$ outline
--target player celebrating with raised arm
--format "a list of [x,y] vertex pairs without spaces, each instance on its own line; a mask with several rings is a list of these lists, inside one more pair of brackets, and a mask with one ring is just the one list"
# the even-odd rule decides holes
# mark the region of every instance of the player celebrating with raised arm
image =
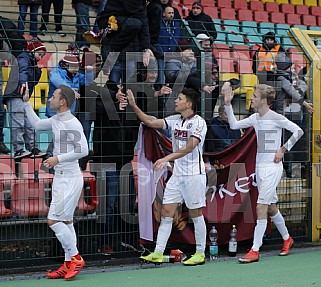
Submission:
[[204,119],[195,114],[195,110],[199,96],[193,89],[183,89],[175,101],[175,111],[181,114],[179,114],[160,119],[153,118],[144,113],[136,104],[133,94],[131,90],[127,90],[128,101],[139,119],[145,124],[150,127],[158,129],[171,129],[172,133],[172,142],[173,152],[163,158],[157,160],[154,165],[155,170],[163,169],[170,162],[174,161],[174,167],[173,174],[167,183],[163,197],[161,217],[161,222],[158,231],[157,240],[155,251],[147,256],[140,256],[141,260],[154,263],[163,263],[163,254],[172,229],[173,219],[175,212],[179,205],[184,202],[189,210],[189,214],[194,224],[196,247],[196,253],[189,259],[183,262],[184,265],[199,265],[205,263],[206,227],[201,208],[205,206],[206,178],[204,163],[202,158],[203,146],[207,129]]
[[[239,259],[239,263],[246,263],[257,262],[259,259],[259,249],[262,245],[262,241],[267,225],[267,217],[269,216],[279,231],[283,239],[283,247],[279,255],[282,256],[288,255],[289,251],[293,244],[293,239],[289,234],[283,217],[276,206],[277,198],[276,188],[281,179],[283,170],[282,159],[286,150],[290,150],[303,134],[302,129],[282,115],[270,110],[269,106],[275,97],[275,90],[270,86],[264,84],[260,84],[255,87],[254,93],[251,99],[251,106],[256,112],[249,117],[239,121],[237,121],[234,115],[231,103],[233,96],[233,92],[231,88],[224,91],[225,109],[231,129],[238,129],[254,127],[257,139],[256,170],[256,177],[258,192],[258,197],[256,209],[257,215],[257,223],[255,227],[253,245],[251,249],[246,255]],[[288,141],[281,147],[282,128],[289,130],[292,134]]]
[[48,158],[44,162],[45,167],[55,169],[55,173],[52,185],[52,198],[49,211],[47,218],[48,225],[54,232],[57,238],[60,242],[65,252],[65,262],[55,271],[47,273],[46,277],[52,279],[64,278],[68,280],[76,276],[85,264],[77,249],[77,241],[76,234],[73,223],[73,215],[80,197],[83,186],[83,176],[78,163],[78,159],[88,155],[88,146],[81,123],[71,114],[70,109],[75,99],[75,93],[71,88],[61,84],[55,91],[49,100],[51,109],[57,111],[57,114],[50,118],[41,120],[32,109],[29,99],[27,90],[23,98],[27,116],[34,129],[39,130],[52,130],[54,137],[54,145],[53,156]]

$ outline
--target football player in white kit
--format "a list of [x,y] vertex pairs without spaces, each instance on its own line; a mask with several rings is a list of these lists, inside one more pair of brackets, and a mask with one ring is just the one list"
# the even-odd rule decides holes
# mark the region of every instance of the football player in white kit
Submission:
[[[276,206],[278,199],[276,189],[281,179],[283,170],[282,159],[286,151],[291,149],[303,134],[302,129],[282,115],[272,111],[269,107],[275,97],[275,91],[273,87],[264,84],[260,84],[255,87],[254,93],[251,99],[251,107],[256,112],[249,117],[242,120],[237,121],[234,115],[231,103],[233,96],[233,92],[231,88],[224,93],[225,109],[231,129],[238,129],[254,127],[257,139],[256,170],[256,177],[258,192],[258,197],[256,209],[257,215],[257,221],[254,232],[253,244],[251,250],[238,261],[242,263],[258,262],[259,258],[259,248],[261,247],[263,238],[267,225],[267,218],[270,217],[280,233],[283,239],[283,247],[279,255],[284,256],[288,255],[289,251],[293,244],[293,239],[289,234],[282,215]],[[292,135],[286,143],[281,147],[282,128],[291,131]]]
[[26,92],[23,98],[25,105],[25,110],[28,118],[34,129],[39,130],[52,130],[54,137],[54,145],[53,156],[48,158],[44,162],[45,167],[55,169],[55,173],[52,186],[52,198],[47,218],[48,225],[54,232],[57,238],[60,242],[65,252],[65,262],[57,270],[47,273],[46,278],[53,279],[63,278],[68,280],[76,276],[86,263],[78,252],[76,234],[73,223],[73,215],[80,197],[83,186],[83,176],[77,160],[89,154],[87,141],[83,132],[83,127],[76,117],[71,114],[70,109],[75,99],[75,92],[69,87],[61,84],[55,91],[50,101],[50,108],[58,112],[56,115],[48,119],[40,119],[33,110],[29,100],[29,94]]
[[163,263],[163,253],[172,229],[173,219],[175,212],[179,205],[184,202],[189,210],[189,214],[194,224],[196,247],[196,252],[190,259],[183,261],[184,265],[199,265],[205,263],[206,227],[201,208],[205,206],[206,178],[204,163],[202,158],[203,146],[207,130],[206,121],[194,112],[200,95],[193,90],[184,88],[175,101],[175,110],[179,114],[160,119],[153,118],[144,113],[136,104],[133,94],[131,90],[127,90],[127,95],[128,101],[139,119],[145,124],[150,127],[158,129],[170,129],[172,132],[172,143],[173,153],[170,154],[156,161],[154,165],[155,170],[163,169],[170,162],[174,162],[173,174],[167,183],[163,197],[161,217],[161,222],[158,231],[156,246],[154,252],[146,256],[141,257],[142,261],[157,263]]

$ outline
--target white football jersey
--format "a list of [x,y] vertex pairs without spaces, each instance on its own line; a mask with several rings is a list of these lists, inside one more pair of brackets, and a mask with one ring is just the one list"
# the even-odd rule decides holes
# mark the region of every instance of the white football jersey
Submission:
[[170,116],[164,119],[164,129],[171,129],[172,135],[172,146],[173,152],[175,152],[186,145],[190,137],[194,137],[199,140],[199,144],[195,147],[193,151],[180,158],[175,160],[173,174],[177,176],[193,175],[205,173],[205,169],[202,155],[203,151],[203,147],[207,130],[207,126],[205,120],[198,115],[194,114],[192,116],[185,119],[180,115],[176,115]]

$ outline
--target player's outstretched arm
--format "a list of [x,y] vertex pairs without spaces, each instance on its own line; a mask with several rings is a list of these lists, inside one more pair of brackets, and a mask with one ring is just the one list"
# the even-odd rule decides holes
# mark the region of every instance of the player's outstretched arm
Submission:
[[159,129],[163,128],[164,124],[164,120],[162,119],[156,119],[151,117],[142,111],[137,105],[135,101],[134,95],[130,89],[128,89],[126,93],[127,93],[127,97],[129,105],[132,107],[138,118],[140,120],[145,124],[150,127],[154,128]]

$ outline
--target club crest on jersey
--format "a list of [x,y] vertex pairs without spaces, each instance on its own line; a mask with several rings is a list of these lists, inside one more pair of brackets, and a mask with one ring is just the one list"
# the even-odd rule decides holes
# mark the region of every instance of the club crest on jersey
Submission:
[[189,123],[186,128],[189,129],[191,129],[193,125],[193,123]]

